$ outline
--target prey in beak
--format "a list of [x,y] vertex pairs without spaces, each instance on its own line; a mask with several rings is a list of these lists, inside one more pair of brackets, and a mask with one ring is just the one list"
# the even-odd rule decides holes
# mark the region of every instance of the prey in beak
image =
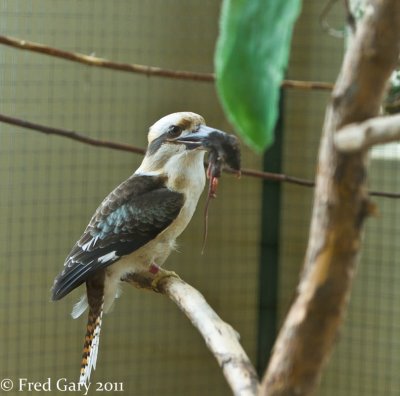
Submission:
[[199,149],[205,149],[208,153],[208,158],[207,177],[209,180],[209,186],[207,199],[205,207],[204,218],[204,231],[202,252],[203,254],[208,232],[208,211],[210,200],[216,197],[216,193],[218,185],[218,181],[224,166],[227,166],[240,178],[240,165],[241,161],[239,141],[235,136],[226,133],[209,127],[202,124],[197,131],[185,136],[169,140],[171,143],[184,144],[188,150]]
[[208,158],[209,166],[207,173],[208,178],[215,177],[220,177],[223,166],[226,165],[240,177],[240,148],[238,139],[234,136],[207,126],[202,124],[197,131],[190,134],[167,140],[172,143],[183,144],[190,150],[198,148],[206,150],[209,154]]

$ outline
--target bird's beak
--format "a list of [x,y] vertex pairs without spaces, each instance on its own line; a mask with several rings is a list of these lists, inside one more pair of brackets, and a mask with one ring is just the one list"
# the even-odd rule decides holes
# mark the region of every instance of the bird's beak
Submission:
[[185,144],[187,149],[192,149],[199,148],[208,149],[208,140],[212,132],[217,132],[217,130],[213,128],[209,127],[205,125],[201,125],[199,129],[195,132],[185,136],[169,140],[170,142],[175,143]]

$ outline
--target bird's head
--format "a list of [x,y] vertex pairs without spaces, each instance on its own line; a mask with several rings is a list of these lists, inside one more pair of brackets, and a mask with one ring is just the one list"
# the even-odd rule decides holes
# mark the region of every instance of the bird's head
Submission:
[[205,150],[207,150],[206,141],[209,134],[216,130],[205,125],[204,118],[197,114],[189,112],[180,112],[167,115],[159,120],[151,126],[148,135],[148,146],[144,160],[139,170],[142,172],[148,172],[157,171],[165,168],[167,164],[175,164],[176,166],[195,162],[196,165],[203,167],[203,161]]

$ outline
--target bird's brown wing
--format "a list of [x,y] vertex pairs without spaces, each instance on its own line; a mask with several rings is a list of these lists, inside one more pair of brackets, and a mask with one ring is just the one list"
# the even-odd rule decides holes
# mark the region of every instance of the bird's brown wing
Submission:
[[110,193],[104,200],[95,213],[85,231],[73,248],[65,261],[64,267],[60,274],[56,277],[52,291],[52,300],[57,300],[63,297],[82,283],[96,271],[106,267],[115,262],[120,258],[133,252],[152,240],[160,233],[169,226],[178,215],[184,203],[184,194],[169,190],[165,185],[165,179],[158,176],[133,175]]

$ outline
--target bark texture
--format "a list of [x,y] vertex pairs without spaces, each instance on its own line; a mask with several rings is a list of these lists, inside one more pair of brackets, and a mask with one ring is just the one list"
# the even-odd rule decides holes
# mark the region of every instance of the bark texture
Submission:
[[329,357],[346,309],[361,243],[363,221],[373,210],[373,205],[369,202],[366,188],[367,164],[365,151],[349,154],[339,153],[334,146],[334,135],[338,130],[351,123],[360,123],[377,115],[386,87],[388,77],[396,65],[399,54],[400,32],[400,2],[396,0],[375,0],[367,7],[365,17],[359,26],[347,52],[327,110],[320,147],[314,202],[309,241],[303,270],[298,288],[298,293],[277,339],[272,356],[261,386],[260,394],[270,396],[309,395],[316,389],[323,367]]
[[378,117],[356,124],[350,124],[339,131],[335,136],[335,145],[338,150],[344,153],[349,153],[357,151],[364,150],[373,146],[392,142],[396,142],[400,140],[400,115],[392,115],[394,116]]

